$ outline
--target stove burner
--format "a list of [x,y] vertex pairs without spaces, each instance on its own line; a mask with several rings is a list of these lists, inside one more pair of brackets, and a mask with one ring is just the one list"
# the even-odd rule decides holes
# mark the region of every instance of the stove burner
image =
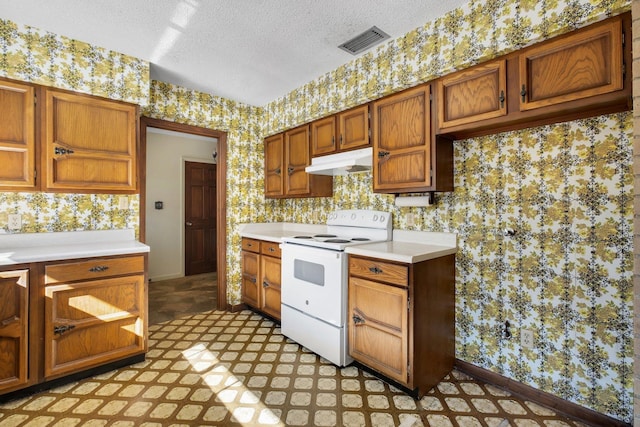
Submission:
[[295,239],[311,239],[314,237],[310,236],[303,235],[299,236],[294,236]]
[[349,243],[350,241],[348,240],[336,238],[332,238],[334,239],[329,239],[324,242],[328,243]]
[[368,238],[364,238],[357,237],[355,238],[350,239],[353,241],[368,241],[372,240]]
[[332,234],[317,234],[312,237],[319,238],[333,238],[337,237],[336,235]]

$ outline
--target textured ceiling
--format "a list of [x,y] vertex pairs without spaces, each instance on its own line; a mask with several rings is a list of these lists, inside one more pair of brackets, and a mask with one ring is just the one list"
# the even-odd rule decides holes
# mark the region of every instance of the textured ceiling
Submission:
[[254,105],[261,106],[355,58],[336,47],[374,25],[395,38],[426,23],[463,4],[468,0],[196,0],[0,0],[0,18],[32,26],[150,61],[152,78]]

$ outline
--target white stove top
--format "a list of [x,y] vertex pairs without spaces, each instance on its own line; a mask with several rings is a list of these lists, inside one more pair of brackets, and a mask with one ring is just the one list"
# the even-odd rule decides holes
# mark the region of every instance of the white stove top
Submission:
[[386,212],[369,210],[339,210],[329,214],[327,222],[327,232],[319,234],[300,234],[284,238],[282,242],[341,251],[350,246],[392,240],[392,227],[391,214]]

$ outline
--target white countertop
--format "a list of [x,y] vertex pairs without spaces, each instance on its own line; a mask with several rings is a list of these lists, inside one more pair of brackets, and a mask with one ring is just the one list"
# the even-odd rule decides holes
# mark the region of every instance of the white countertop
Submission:
[[14,265],[24,263],[91,257],[118,255],[149,252],[150,247],[135,240],[135,233],[133,229],[120,230],[83,231],[65,232],[37,233],[0,234],[0,266]]
[[[415,263],[447,255],[457,253],[457,233],[393,230],[393,240],[385,242],[349,246],[345,249],[345,253],[408,263]],[[302,233],[322,233],[326,231],[326,225],[317,225],[279,222],[281,223],[253,223],[240,225],[240,236],[279,243],[285,237],[290,237]]]

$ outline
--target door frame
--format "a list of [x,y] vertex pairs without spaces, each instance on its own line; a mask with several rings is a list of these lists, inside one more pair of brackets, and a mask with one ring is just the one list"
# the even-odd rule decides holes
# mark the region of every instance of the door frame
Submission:
[[140,213],[139,240],[145,243],[146,231],[146,176],[147,128],[150,127],[201,136],[218,138],[217,149],[216,194],[217,212],[216,233],[217,256],[217,310],[228,310],[227,293],[226,255],[227,241],[226,216],[226,177],[227,173],[226,154],[226,148],[227,132],[220,131],[143,116],[140,119],[139,171]]

